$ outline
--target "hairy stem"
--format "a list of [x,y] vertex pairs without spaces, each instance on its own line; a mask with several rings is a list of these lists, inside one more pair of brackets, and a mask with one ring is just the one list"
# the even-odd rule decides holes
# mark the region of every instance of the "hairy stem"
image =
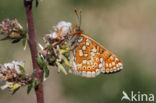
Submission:
[[24,5],[26,13],[28,25],[29,35],[28,44],[29,44],[32,60],[33,68],[36,79],[38,79],[40,82],[39,86],[35,90],[37,101],[37,103],[44,103],[43,87],[43,72],[39,66],[36,59],[37,53],[37,48],[35,36],[35,31],[33,19],[32,8],[32,1],[34,0],[31,0],[27,1],[29,0],[24,0]]

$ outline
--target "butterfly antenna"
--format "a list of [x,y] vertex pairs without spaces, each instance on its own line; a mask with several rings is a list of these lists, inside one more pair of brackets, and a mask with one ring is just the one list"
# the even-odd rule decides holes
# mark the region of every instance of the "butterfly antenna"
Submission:
[[78,22],[79,26],[78,24],[79,28],[81,24],[81,13],[80,9],[78,14],[76,7],[75,9],[74,7],[74,11],[78,19]]
[[79,10],[79,28],[81,25],[81,10]]

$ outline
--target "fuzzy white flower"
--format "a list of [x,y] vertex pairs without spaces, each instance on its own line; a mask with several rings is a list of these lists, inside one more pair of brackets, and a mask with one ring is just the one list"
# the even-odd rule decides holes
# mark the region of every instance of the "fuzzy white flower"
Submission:
[[7,70],[4,65],[1,65],[0,63],[0,69],[3,73],[4,72]]
[[[18,27],[21,29],[22,29],[24,28],[20,25],[22,24],[17,23]],[[18,22],[18,21],[17,20],[17,22]]]
[[15,69],[18,74],[22,73],[21,72],[20,69],[19,65],[20,66],[24,67],[24,62],[20,61],[13,61],[10,63],[5,63],[4,66],[1,66],[1,71],[3,71],[3,72],[7,70],[8,68],[13,69]]
[[72,27],[72,23],[63,21],[61,21],[56,25],[58,26],[54,26],[54,32],[50,33],[51,34],[46,34],[45,38],[46,37],[49,38],[54,39],[58,38],[59,34],[58,35],[58,30],[61,30],[62,36],[64,36],[68,34],[70,34]]
[[22,61],[12,61],[13,64],[17,66],[19,65],[24,67],[24,62]]
[[56,39],[58,36],[59,35],[55,32],[51,32],[53,33],[48,34],[47,33],[45,37],[53,39]]
[[55,39],[55,38],[59,37],[58,36],[56,32],[52,32],[54,33],[50,34],[51,38]]
[[3,90],[7,88],[8,86],[8,84],[6,84],[0,87],[2,90]]
[[10,69],[14,68],[14,64],[12,63],[5,63],[4,65],[4,69],[5,67],[7,71],[7,68],[11,68]]
[[62,34],[65,35],[70,33],[72,28],[72,23],[63,21],[61,21],[57,24],[57,28],[60,29],[62,28]]
[[20,66],[24,67],[24,62],[20,61],[12,61],[13,65],[14,64],[16,72],[19,74],[21,73],[19,65]]

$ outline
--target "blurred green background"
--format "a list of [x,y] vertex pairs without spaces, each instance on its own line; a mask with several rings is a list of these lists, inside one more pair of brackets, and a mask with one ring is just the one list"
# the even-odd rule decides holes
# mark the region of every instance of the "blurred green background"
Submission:
[[[125,100],[121,102],[122,91],[125,91],[129,96],[131,91],[145,93],[147,94],[152,93],[156,95],[156,67],[155,63],[156,59],[156,46],[155,48],[156,40],[156,0],[41,0],[38,8],[33,7],[34,19],[37,36],[37,41],[43,44],[42,37],[46,34],[51,32],[52,26],[56,25],[61,20],[68,21],[73,23],[73,25],[77,23],[76,17],[73,11],[73,8],[77,8],[82,10],[82,29],[96,40],[117,54],[121,59],[124,65],[124,69],[120,72],[115,74],[105,75],[101,75],[95,78],[90,79],[68,74],[66,77],[63,73],[57,73],[57,69],[53,68],[50,73],[50,77],[48,79],[44,84],[45,103],[116,103],[130,103]],[[0,63],[9,62],[13,60],[22,60],[26,61],[26,72],[31,74],[32,70],[31,58],[29,48],[25,51],[23,49],[21,43],[15,44],[11,44],[10,41],[0,41]],[[5,18],[17,18],[20,22],[26,29],[27,26],[25,12],[23,5],[23,0],[0,0],[0,22]],[[21,88],[15,95],[11,96],[7,91],[0,91],[0,103],[35,103],[36,101],[34,90],[30,95],[26,95],[26,88]],[[143,103],[150,103],[148,102],[140,102]],[[152,103],[156,103],[156,101]]]

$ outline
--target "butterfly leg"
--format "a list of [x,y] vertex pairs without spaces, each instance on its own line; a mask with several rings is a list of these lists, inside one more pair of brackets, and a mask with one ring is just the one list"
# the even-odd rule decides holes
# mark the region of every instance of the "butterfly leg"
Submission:
[[72,48],[69,50],[73,51],[77,46],[77,40],[74,40],[76,41],[72,44]]

